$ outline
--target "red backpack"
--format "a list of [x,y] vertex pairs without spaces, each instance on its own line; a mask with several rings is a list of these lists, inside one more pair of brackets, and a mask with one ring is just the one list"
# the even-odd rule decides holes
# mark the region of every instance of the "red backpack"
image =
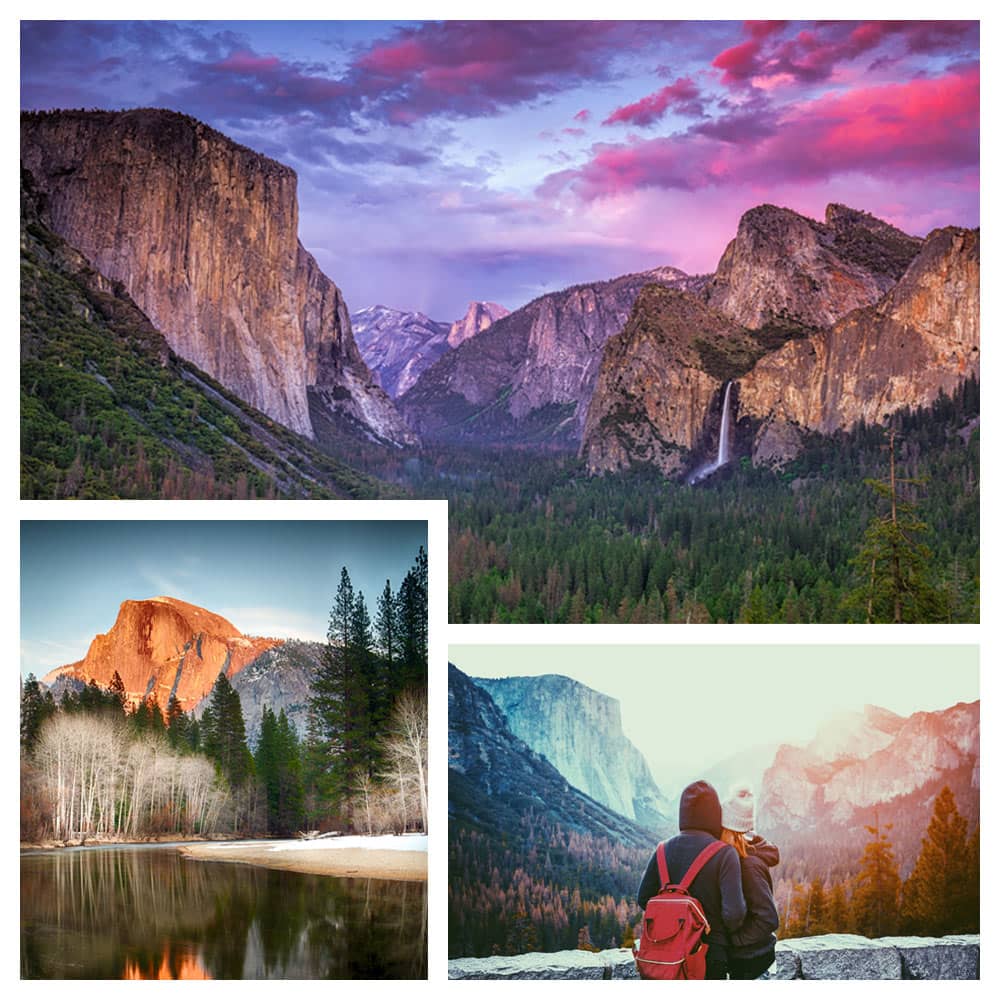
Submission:
[[660,892],[649,900],[645,909],[640,939],[634,949],[636,966],[641,979],[705,979],[707,946],[702,939],[711,930],[699,901],[688,893],[691,883],[707,862],[726,845],[721,841],[716,841],[704,848],[692,863],[680,883],[672,886],[667,866],[664,842],[658,845],[656,854],[661,886]]

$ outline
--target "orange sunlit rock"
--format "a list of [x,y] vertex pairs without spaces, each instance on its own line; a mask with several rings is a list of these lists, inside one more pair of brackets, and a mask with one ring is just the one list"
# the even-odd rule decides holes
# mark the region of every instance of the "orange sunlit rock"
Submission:
[[268,649],[283,644],[280,639],[246,637],[229,621],[204,609],[171,597],[157,597],[147,600],[122,602],[115,624],[108,633],[95,636],[84,660],[52,670],[43,680],[50,685],[60,676],[70,675],[86,682],[94,680],[102,687],[108,686],[116,669],[122,679],[129,702],[134,706],[148,693],[155,696],[164,711],[173,690],[183,709],[188,712],[210,691],[221,670],[232,677]]

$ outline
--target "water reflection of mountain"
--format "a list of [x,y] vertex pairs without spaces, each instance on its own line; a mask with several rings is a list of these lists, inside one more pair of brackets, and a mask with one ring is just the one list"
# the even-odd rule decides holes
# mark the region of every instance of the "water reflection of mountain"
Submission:
[[422,978],[426,976],[426,884],[317,876],[238,865],[186,860],[172,850],[99,849],[23,856],[21,978],[165,978],[262,979],[331,978]]

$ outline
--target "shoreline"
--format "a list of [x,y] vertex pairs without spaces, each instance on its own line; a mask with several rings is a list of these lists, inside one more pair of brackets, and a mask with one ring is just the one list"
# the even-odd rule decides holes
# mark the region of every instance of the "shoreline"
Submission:
[[[377,847],[340,845],[333,839],[324,841],[261,841],[250,843],[199,842],[178,846],[179,854],[195,860],[248,864],[282,870],[341,877],[378,878],[390,880],[427,881],[427,850],[405,850],[397,847],[382,849]],[[343,838],[352,842],[359,838]]]

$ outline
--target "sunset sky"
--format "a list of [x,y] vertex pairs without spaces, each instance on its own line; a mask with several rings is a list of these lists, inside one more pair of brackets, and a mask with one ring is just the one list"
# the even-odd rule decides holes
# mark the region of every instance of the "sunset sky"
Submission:
[[932,711],[979,699],[978,649],[974,646],[852,645],[744,645],[652,646],[638,645],[450,646],[449,659],[469,676],[497,677],[563,674],[620,701],[624,733],[642,751],[658,780],[668,788],[671,777],[679,788],[726,758],[766,744],[789,743],[803,745],[814,738],[820,726],[844,713],[861,712],[868,703],[907,717],[917,711]]
[[387,578],[395,591],[414,562],[420,545],[427,547],[427,521],[162,521],[24,521],[21,532],[21,673],[42,676],[47,670],[82,658],[95,635],[111,629],[122,601],[172,596],[222,615],[245,634],[325,641],[327,625],[342,566],[346,566],[355,589],[363,592],[371,615]]
[[762,202],[778,203],[819,218],[832,200],[870,211],[918,235],[945,224],[979,225],[979,31],[977,22],[360,22],[21,22],[21,102],[23,108],[159,106],[188,112],[241,142],[292,166],[299,174],[300,236],[355,309],[378,303],[452,320],[474,299],[493,300],[513,308],[548,290],[668,263],[692,273],[713,270],[743,211]]

